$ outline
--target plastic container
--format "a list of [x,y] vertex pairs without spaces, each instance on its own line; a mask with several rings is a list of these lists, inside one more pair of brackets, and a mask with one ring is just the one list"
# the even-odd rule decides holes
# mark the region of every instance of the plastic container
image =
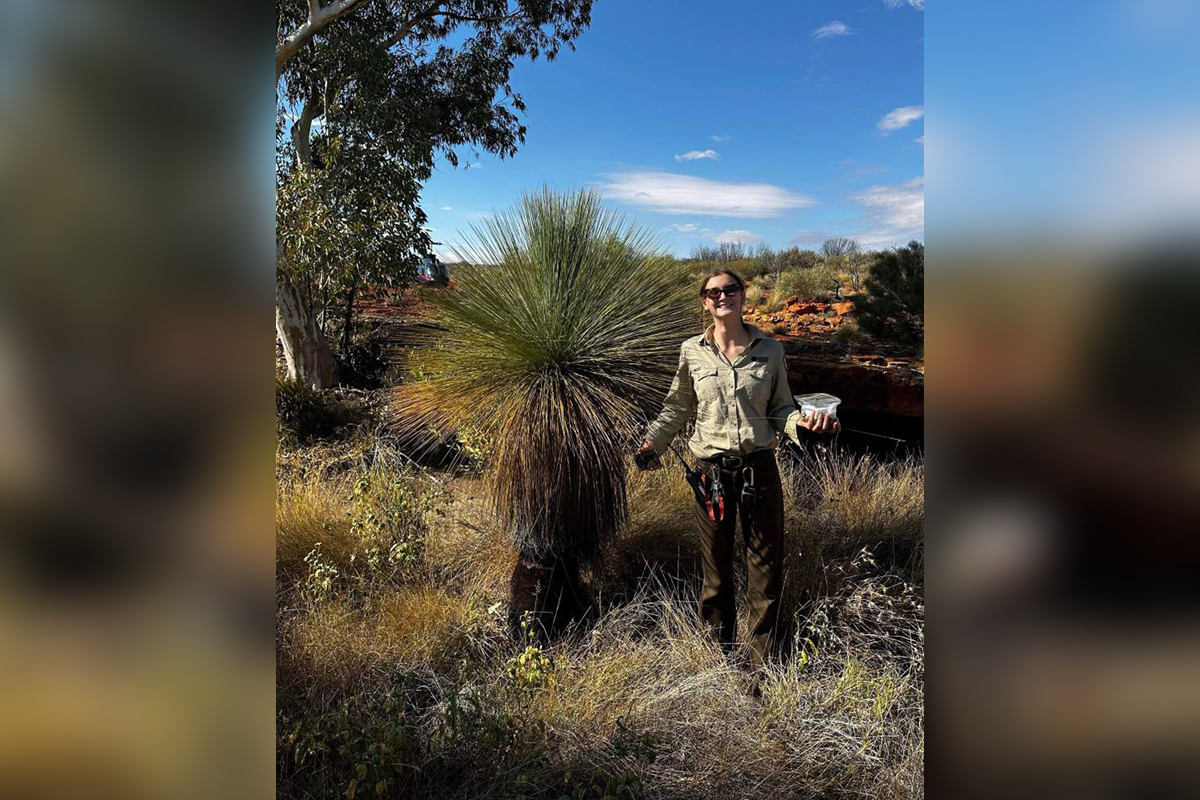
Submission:
[[837,419],[837,407],[842,400],[838,397],[824,393],[811,393],[794,396],[795,405],[800,409],[803,419],[807,421],[817,412],[824,412],[832,418]]

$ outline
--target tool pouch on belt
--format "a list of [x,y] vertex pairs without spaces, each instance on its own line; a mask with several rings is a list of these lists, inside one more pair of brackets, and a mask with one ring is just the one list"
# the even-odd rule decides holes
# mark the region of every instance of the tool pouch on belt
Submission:
[[703,473],[698,469],[687,469],[685,463],[685,477],[688,483],[691,487],[698,503],[702,505],[706,505],[706,488]]
[[742,488],[739,497],[739,502],[742,508],[748,513],[752,513],[758,501],[761,492],[755,482],[754,475],[754,467],[748,466],[742,469]]

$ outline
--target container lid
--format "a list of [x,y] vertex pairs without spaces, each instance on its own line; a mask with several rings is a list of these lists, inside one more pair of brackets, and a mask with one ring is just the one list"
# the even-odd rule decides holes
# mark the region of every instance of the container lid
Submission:
[[808,393],[810,394],[795,395],[794,400],[797,405],[805,405],[822,407],[840,404],[841,399],[830,394],[824,393]]

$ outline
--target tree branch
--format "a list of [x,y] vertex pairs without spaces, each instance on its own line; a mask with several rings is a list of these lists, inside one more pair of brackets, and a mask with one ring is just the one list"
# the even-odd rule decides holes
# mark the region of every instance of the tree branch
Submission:
[[442,0],[436,0],[428,8],[415,16],[403,25],[383,42],[384,48],[389,49],[399,43],[412,32],[416,25],[423,21],[427,20],[440,13],[438,10],[442,4]]
[[385,49],[389,49],[404,40],[420,22],[431,19],[436,16],[441,16],[459,22],[494,23],[504,23],[517,19],[522,13],[520,9],[507,14],[485,17],[465,16],[452,11],[439,9],[443,4],[443,0],[438,0],[425,10],[408,21],[383,42]]
[[296,29],[277,46],[276,55],[276,81],[278,82],[284,65],[295,53],[317,33],[334,20],[366,4],[369,0],[338,0],[313,12],[313,5],[318,4],[318,0],[309,0],[310,15],[306,22]]
[[292,128],[293,143],[297,154],[298,163],[304,167],[312,166],[312,160],[310,142],[310,131],[312,121],[319,115],[316,98],[310,95],[306,100],[299,118]]

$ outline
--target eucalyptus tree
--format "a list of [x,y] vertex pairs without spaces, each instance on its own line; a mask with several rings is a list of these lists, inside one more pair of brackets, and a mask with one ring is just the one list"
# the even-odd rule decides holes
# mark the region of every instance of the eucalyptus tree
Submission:
[[420,256],[432,248],[418,194],[439,156],[457,167],[463,146],[509,158],[525,139],[519,115],[526,107],[508,79],[518,57],[554,59],[564,45],[570,48],[589,23],[592,0],[340,0],[277,0],[277,332],[283,342],[291,377],[318,388],[333,381],[333,363],[323,330],[329,330],[331,304],[343,308],[343,331],[347,338],[356,293],[364,283],[395,284],[410,277]]
[[417,359],[427,379],[407,386],[409,407],[427,422],[479,430],[495,444],[488,484],[495,511],[520,551],[511,584],[513,618],[534,611],[545,629],[554,629],[583,613],[587,604],[580,582],[580,566],[595,561],[627,518],[627,454],[648,410],[660,401],[677,367],[679,344],[693,326],[695,301],[679,261],[656,251],[649,236],[604,207],[596,193],[565,194],[544,190],[526,195],[515,208],[475,227],[458,257],[473,264],[456,270],[456,289],[439,297],[444,334]]

